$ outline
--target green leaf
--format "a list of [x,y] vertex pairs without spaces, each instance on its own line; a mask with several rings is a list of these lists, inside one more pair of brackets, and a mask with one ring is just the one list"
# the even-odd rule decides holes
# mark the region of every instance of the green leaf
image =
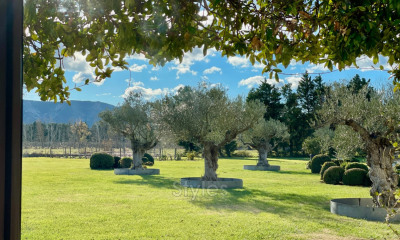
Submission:
[[275,79],[278,83],[279,81],[279,76],[277,72],[275,74]]

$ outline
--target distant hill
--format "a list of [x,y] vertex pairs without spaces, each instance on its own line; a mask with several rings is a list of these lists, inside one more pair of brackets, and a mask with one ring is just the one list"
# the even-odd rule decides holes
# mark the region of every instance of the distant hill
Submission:
[[43,102],[39,101],[25,100],[23,102],[23,123],[32,123],[35,121],[39,120],[46,123],[73,123],[79,120],[86,122],[90,127],[99,120],[98,114],[103,111],[114,108],[114,106],[106,103],[101,102],[81,101],[71,101],[71,106],[66,103]]

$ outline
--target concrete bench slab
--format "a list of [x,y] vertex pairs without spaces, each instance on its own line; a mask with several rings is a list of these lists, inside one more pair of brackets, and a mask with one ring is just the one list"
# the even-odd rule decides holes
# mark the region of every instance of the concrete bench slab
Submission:
[[[330,212],[338,215],[367,220],[384,222],[386,217],[387,213],[386,209],[379,207],[374,207],[373,205],[372,198],[344,198],[340,199],[334,199],[330,201]],[[390,219],[390,222],[400,222],[400,215],[396,215],[395,217]]]
[[160,170],[158,169],[139,169],[121,168],[115,168],[114,170],[114,174],[117,175],[158,175],[160,174]]
[[248,165],[244,165],[243,168],[246,170],[251,170],[268,171],[278,171],[280,170],[280,166],[275,165],[271,165],[267,167],[267,166]]
[[243,188],[243,183],[242,179],[230,178],[220,178],[219,177],[217,181],[204,181],[199,177],[190,177],[186,178],[181,178],[181,185],[185,187],[197,188],[212,189],[232,189]]

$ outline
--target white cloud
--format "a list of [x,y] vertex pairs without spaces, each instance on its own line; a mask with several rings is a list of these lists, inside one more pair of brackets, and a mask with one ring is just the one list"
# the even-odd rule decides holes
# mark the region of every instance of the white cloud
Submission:
[[201,76],[201,79],[204,81],[206,81],[210,79],[206,76]]
[[211,83],[210,88],[222,87],[222,84],[220,83],[214,83],[216,84],[212,84]]
[[127,79],[124,81],[128,83],[128,86],[144,86],[144,83],[140,81],[138,81],[136,82],[133,78],[132,80],[128,79]]
[[291,84],[292,89],[296,89],[297,88],[302,77],[299,75],[293,75],[295,76],[290,76],[286,78],[285,79],[286,82]]
[[215,72],[220,72],[218,73],[222,74],[222,72],[221,68],[220,68],[213,66],[213,67],[206,69],[203,71],[203,74],[211,74]]
[[175,94],[179,89],[184,87],[184,85],[180,84],[172,89],[166,88],[161,89],[161,88],[154,89],[150,88],[145,88],[141,82],[137,82],[142,84],[135,85],[126,89],[124,95],[123,93],[122,97],[125,98],[132,92],[139,93],[141,93],[144,99],[146,100],[150,100],[155,98],[164,96],[168,94]]
[[81,83],[85,81],[87,79],[89,79],[89,81],[94,81],[95,77],[95,75],[91,72],[83,72],[83,71],[78,73],[73,76],[73,82],[76,83]]
[[135,60],[148,61],[148,59],[144,57],[146,56],[143,54],[134,54],[129,56],[128,57],[127,55],[126,60]]
[[158,65],[157,66],[153,66],[151,70],[152,71],[158,71],[162,68]]
[[83,56],[82,53],[78,52],[74,54],[74,57],[69,57],[65,58],[63,63],[66,70],[67,71],[71,71],[87,73],[93,73],[95,68],[91,67],[87,61],[86,63],[86,56]]
[[375,64],[373,63],[373,59],[368,57],[364,55],[356,59],[357,66],[361,69],[359,70],[365,72],[363,71],[379,70],[381,65],[383,66],[385,70],[392,70],[393,68],[388,62],[388,57],[379,56],[379,60],[377,64]]
[[104,93],[100,94],[96,94],[96,96],[108,96],[112,94],[110,93]]
[[169,69],[173,70],[177,70],[177,74],[175,75],[177,75],[176,79],[179,79],[181,74],[191,73],[193,75],[197,75],[197,72],[190,69],[190,66],[182,65],[184,64],[180,64],[178,65]]
[[324,64],[309,64],[307,68],[306,69],[307,72],[312,73],[324,72],[328,72],[330,71],[326,66],[325,68]]
[[[254,76],[246,79],[242,79],[238,84],[239,88],[241,86],[246,86],[250,89],[261,84],[265,79],[265,77],[261,76]],[[273,79],[266,79],[267,83],[274,85],[281,85],[285,82],[281,79],[279,79],[279,82]]]
[[183,63],[179,63],[179,60],[175,60],[174,63],[177,65],[181,64],[186,65],[192,65],[196,62],[202,61],[203,62],[209,62],[208,56],[215,56],[215,49],[207,49],[207,53],[205,57],[203,54],[203,49],[199,48],[196,48],[191,51],[193,52],[185,52],[184,55],[182,62]]
[[130,70],[134,72],[142,72],[144,68],[145,69],[147,68],[147,65],[144,64],[142,65],[134,64],[130,67],[129,68]]
[[150,77],[150,81],[155,81],[159,80],[158,77],[154,76],[155,77]]
[[173,61],[174,67],[171,67],[168,69],[173,70],[177,70],[177,77],[175,78],[179,79],[182,74],[190,73],[193,75],[197,75],[196,71],[191,70],[191,66],[196,62],[209,62],[208,56],[215,56],[216,49],[209,49],[207,50],[207,54],[205,57],[203,54],[203,49],[199,48],[195,48],[192,52],[186,52],[181,63],[177,60]]
[[228,63],[236,67],[239,67],[244,68],[249,66],[250,64],[249,60],[246,58],[245,57],[233,56],[234,57],[229,57],[228,59]]

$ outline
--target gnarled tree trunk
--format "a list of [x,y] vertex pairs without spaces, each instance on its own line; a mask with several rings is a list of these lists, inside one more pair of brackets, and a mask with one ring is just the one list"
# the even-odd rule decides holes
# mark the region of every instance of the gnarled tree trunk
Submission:
[[393,155],[394,153],[394,149],[392,145],[385,144],[385,141],[378,141],[378,143],[374,142],[367,144],[367,149],[368,153],[367,160],[368,165],[370,168],[369,174],[371,180],[373,184],[371,189],[370,194],[373,198],[374,203],[378,206],[394,207],[396,204],[396,200],[394,194],[395,189],[396,191],[398,180],[398,176],[394,169],[392,165],[394,161]]
[[216,171],[218,167],[218,146],[215,145],[211,143],[207,143],[205,144],[204,145],[204,149],[203,153],[205,161],[205,171],[204,176],[201,178],[206,181],[215,181],[217,180],[217,176]]
[[384,136],[375,136],[374,134],[370,134],[368,131],[353,120],[346,120],[345,124],[353,128],[354,131],[358,132],[366,144],[367,156],[367,163],[370,168],[369,172],[370,178],[373,184],[370,193],[373,199],[374,204],[378,206],[394,207],[396,205],[396,201],[394,193],[397,187],[398,177],[392,165],[394,161],[393,155],[395,150],[392,144],[388,138]]
[[134,149],[133,152],[133,160],[132,169],[141,169],[143,168],[142,163],[142,159],[144,155],[145,151],[146,150],[140,149]]
[[268,167],[270,166],[268,162],[267,157],[268,152],[266,147],[264,146],[259,146],[257,149],[259,155],[258,159],[257,166],[264,166]]

